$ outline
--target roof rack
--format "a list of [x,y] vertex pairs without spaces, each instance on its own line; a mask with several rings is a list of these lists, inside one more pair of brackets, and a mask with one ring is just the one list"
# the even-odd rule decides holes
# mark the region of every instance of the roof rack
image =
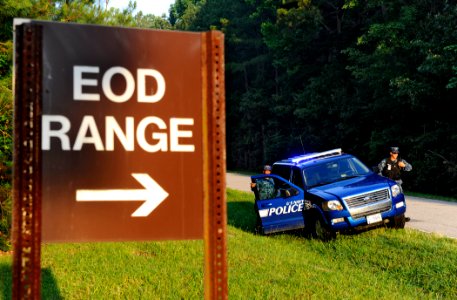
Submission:
[[294,157],[290,159],[293,163],[297,164],[308,160],[316,158],[320,158],[332,156],[341,155],[342,153],[342,149],[340,148],[336,148],[338,149],[335,149],[323,152],[308,154],[295,157]]

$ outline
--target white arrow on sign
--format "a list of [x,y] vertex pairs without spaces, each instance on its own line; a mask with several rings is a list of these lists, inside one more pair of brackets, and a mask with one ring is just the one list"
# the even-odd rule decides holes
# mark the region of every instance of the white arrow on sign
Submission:
[[99,190],[76,190],[76,201],[83,201],[87,202],[100,201],[137,201],[146,200],[132,215],[132,217],[146,217],[160,205],[169,195],[160,185],[147,174],[143,173],[133,173],[131,174],[145,189],[121,189]]

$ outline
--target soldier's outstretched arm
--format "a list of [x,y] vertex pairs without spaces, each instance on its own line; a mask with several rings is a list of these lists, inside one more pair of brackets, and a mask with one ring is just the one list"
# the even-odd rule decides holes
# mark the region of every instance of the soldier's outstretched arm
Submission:
[[411,171],[412,169],[412,165],[407,162],[406,160],[402,159],[402,162],[405,164],[404,171]]

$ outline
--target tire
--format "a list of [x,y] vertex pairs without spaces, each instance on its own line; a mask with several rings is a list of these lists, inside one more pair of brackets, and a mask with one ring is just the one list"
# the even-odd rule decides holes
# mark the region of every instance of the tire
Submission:
[[323,221],[322,217],[316,213],[311,216],[310,225],[310,234],[312,238],[321,240],[322,241],[328,241],[332,240],[336,238],[336,232],[330,230],[330,229],[327,224]]
[[255,234],[260,235],[264,235],[263,232],[260,218],[257,214],[255,226],[254,230]]
[[406,219],[404,213],[402,214],[394,217],[390,219],[388,224],[386,225],[390,228],[395,229],[402,229],[405,227]]

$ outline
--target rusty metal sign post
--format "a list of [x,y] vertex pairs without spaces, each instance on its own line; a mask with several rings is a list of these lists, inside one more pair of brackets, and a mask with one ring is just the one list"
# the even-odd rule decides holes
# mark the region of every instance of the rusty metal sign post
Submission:
[[13,190],[13,245],[14,249],[13,260],[13,299],[40,299],[40,279],[41,273],[40,264],[41,242],[41,160],[39,148],[40,138],[41,72],[41,27],[36,26],[22,26],[16,29],[15,36],[15,84],[14,117],[15,121],[14,134],[14,167]]
[[206,60],[213,62],[208,69],[206,75],[208,88],[205,99],[208,105],[204,105],[208,110],[206,114],[207,118],[207,135],[209,139],[204,161],[210,165],[204,167],[204,169],[209,171],[205,187],[206,192],[205,207],[205,275],[205,296],[209,299],[226,299],[228,296],[227,278],[226,229],[227,220],[226,213],[226,193],[225,189],[226,185],[225,176],[226,172],[225,133],[225,85],[224,76],[225,72],[224,65],[224,44],[223,36],[215,32],[210,32],[207,39],[206,50],[201,52],[206,56]]
[[15,103],[13,203],[13,299],[40,299],[40,260],[41,242],[113,241],[179,239],[205,239],[204,279],[206,299],[227,299],[226,206],[225,179],[226,168],[225,135],[224,35],[217,31],[197,33],[173,32],[23,20],[15,20]]

